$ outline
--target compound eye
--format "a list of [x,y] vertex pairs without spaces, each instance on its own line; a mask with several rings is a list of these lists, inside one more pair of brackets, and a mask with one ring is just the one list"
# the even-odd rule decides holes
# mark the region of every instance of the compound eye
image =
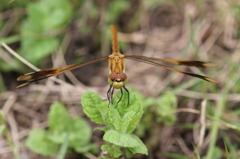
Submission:
[[111,73],[109,76],[109,77],[111,81],[115,81],[118,77],[118,74],[116,73]]
[[119,78],[123,81],[125,81],[127,79],[127,75],[124,73],[119,73]]

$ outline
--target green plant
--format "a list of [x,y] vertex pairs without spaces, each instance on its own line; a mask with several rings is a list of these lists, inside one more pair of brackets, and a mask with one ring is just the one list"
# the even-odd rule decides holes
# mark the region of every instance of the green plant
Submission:
[[122,100],[118,103],[119,97],[120,99],[121,93],[119,92],[117,93],[112,103],[108,104],[108,101],[103,101],[97,94],[93,92],[89,92],[85,93],[82,97],[82,101],[83,109],[86,115],[95,123],[105,125],[102,127],[98,127],[98,129],[103,130],[105,133],[102,139],[107,142],[100,148],[107,153],[101,158],[115,158],[120,157],[123,153],[122,149],[124,149],[126,157],[130,157],[137,153],[145,154],[146,155],[148,154],[146,146],[143,143],[137,136],[132,133],[135,129],[143,114],[143,108],[141,104],[140,100],[136,94],[130,91],[130,103],[128,106],[128,96],[124,92]]
[[[169,127],[174,125],[176,121],[176,116],[177,104],[178,104],[176,95],[172,92],[170,91],[161,95],[157,98],[156,99],[149,97],[147,98],[142,96],[141,94],[137,93],[143,106],[144,112],[144,114],[142,118],[140,123],[137,127],[135,133],[140,137],[144,138],[144,142],[148,147],[151,154],[155,152],[151,151],[154,150],[158,148],[161,143],[164,139],[158,138],[161,136],[162,130],[163,132],[165,126]],[[162,155],[166,157],[169,155],[162,151]],[[177,156],[178,155],[183,156],[185,155],[177,154],[177,152],[173,158]]]
[[59,40],[56,36],[63,31],[64,27],[68,25],[71,19],[72,11],[72,6],[68,1],[64,0],[57,0],[53,1],[43,0],[33,3],[29,3],[27,7],[27,12],[28,18],[22,23],[21,28],[21,48],[20,52],[21,56],[35,64],[39,64],[39,61],[51,54],[54,50],[55,51],[59,44]]
[[[51,155],[59,151],[60,144],[64,148],[73,149],[77,152],[82,153],[90,151],[95,149],[95,145],[90,144],[90,139],[92,135],[92,132],[90,127],[84,119],[71,117],[67,112],[64,106],[57,102],[52,104],[50,110],[48,119],[49,127],[47,130],[35,130],[31,131],[29,136],[26,142],[27,147],[36,153],[46,156]],[[64,151],[62,149],[59,153]]]
[[[13,43],[19,41],[21,46],[19,51],[18,51],[21,56],[35,65],[40,65],[41,61],[55,51],[59,46],[61,38],[65,30],[63,30],[67,27],[71,20],[73,11],[73,6],[69,1],[65,0],[60,0],[50,1],[46,0],[38,1],[31,1],[25,0],[24,6],[26,6],[27,14],[26,18],[21,18],[20,16],[17,18],[22,19],[20,24],[13,28],[18,32],[13,35],[6,37],[1,37],[0,42]],[[0,59],[0,69],[4,71],[10,71],[14,70],[17,71],[21,71],[24,69],[23,64],[16,60],[8,61]],[[20,5],[21,6],[20,2],[9,2],[5,1],[5,5],[12,6],[10,5],[16,6]],[[0,22],[0,29],[8,26],[8,23],[3,21],[4,22]],[[19,11],[16,8],[15,13],[13,10],[12,12],[17,15]]]

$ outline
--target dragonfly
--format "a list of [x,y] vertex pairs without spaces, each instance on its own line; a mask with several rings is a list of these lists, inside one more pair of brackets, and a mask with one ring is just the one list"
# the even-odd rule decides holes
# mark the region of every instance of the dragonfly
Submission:
[[54,76],[91,64],[101,61],[108,60],[109,74],[108,78],[108,82],[110,86],[107,92],[107,98],[110,104],[113,99],[114,89],[120,89],[121,93],[120,100],[116,103],[119,103],[123,96],[123,90],[125,90],[127,94],[128,98],[128,105],[129,103],[129,92],[125,85],[126,85],[128,79],[127,75],[125,71],[125,59],[127,59],[145,63],[163,68],[169,70],[183,74],[201,79],[209,82],[218,84],[219,82],[212,78],[198,74],[193,73],[184,71],[168,66],[167,64],[176,65],[182,65],[191,67],[191,66],[200,68],[217,66],[218,65],[212,62],[195,61],[185,60],[165,59],[161,58],[149,57],[138,55],[130,55],[122,54],[119,49],[117,30],[117,28],[115,25],[111,25],[112,41],[112,52],[110,55],[96,59],[84,62],[53,68],[43,70],[19,76],[17,79],[19,81],[24,81],[25,83],[18,85],[17,88],[23,87],[28,85],[34,82]]

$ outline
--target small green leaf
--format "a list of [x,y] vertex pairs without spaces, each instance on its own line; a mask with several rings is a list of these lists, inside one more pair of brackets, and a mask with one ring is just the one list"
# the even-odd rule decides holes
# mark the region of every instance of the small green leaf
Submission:
[[45,0],[41,0],[41,1],[29,3],[27,7],[27,16],[28,16],[26,20],[22,22],[21,29],[21,35],[20,37],[21,41],[21,45],[20,54],[26,59],[36,64],[39,64],[41,60],[49,55],[56,50],[59,44],[59,39],[56,37],[65,26],[70,22],[72,13],[72,8],[71,3],[65,0],[57,0],[53,1]]
[[[129,130],[128,131],[129,127],[134,127],[137,125],[131,125],[135,123],[132,123],[132,121],[135,117],[133,116],[135,116],[135,112],[134,111],[130,111],[126,113],[121,120],[122,121],[121,124],[121,132],[131,133],[131,130]],[[133,129],[134,131],[134,128]]]
[[140,145],[136,147],[126,148],[127,151],[126,152],[127,157],[130,157],[137,153],[148,155],[148,151],[146,145],[145,147],[144,143],[142,143],[142,142],[138,137],[139,143],[141,143]]
[[[143,114],[143,108],[141,102],[138,95],[136,95],[134,91],[130,91],[130,103],[128,106],[128,98],[127,93],[124,93],[123,96],[122,100],[118,105],[117,109],[119,113],[121,116],[121,126],[119,130],[122,132],[130,133],[134,131]],[[114,99],[115,99],[116,102],[116,99],[120,98],[121,95],[119,91]]]
[[95,126],[94,131],[96,130],[100,130],[106,132],[104,131],[110,130],[106,127],[96,127]]
[[[133,132],[135,129],[143,114],[143,108],[141,104],[139,103],[141,102],[136,102],[132,105],[131,110],[131,112],[129,109],[129,113],[126,113],[123,118],[123,122],[129,123],[127,128],[126,132],[129,133]],[[133,112],[135,113],[130,113]]]
[[69,116],[67,111],[63,104],[62,104],[58,102],[54,102],[50,107],[50,111],[48,117],[49,127],[50,131],[54,131],[60,133],[66,131],[68,131],[70,127],[70,116]]
[[[129,98],[128,100],[128,95],[124,90],[122,99],[117,106],[118,111],[121,116],[123,117],[124,115],[125,114],[130,111],[138,112],[140,112],[138,111],[143,112],[143,109],[141,104],[141,100],[140,100],[138,95],[136,95],[134,91],[130,90],[129,93],[130,100]],[[115,97],[114,98],[113,102],[115,106],[118,100],[119,102],[119,98],[121,98],[121,92],[117,92]],[[129,102],[129,106],[128,104]]]
[[108,131],[104,134],[103,139],[108,142],[119,146],[126,147],[137,147],[141,145],[141,144],[138,139],[139,138],[134,135],[125,133],[121,133],[117,131],[113,130],[110,130]]
[[60,131],[56,131],[52,130],[53,131],[49,132],[49,139],[54,142],[60,144],[62,144],[63,143],[65,138],[66,138],[67,133],[69,133],[69,147],[76,148],[81,147],[89,143],[92,133],[90,126],[88,125],[84,119],[70,119],[68,125],[69,123],[69,130]]
[[54,131],[56,132],[52,131],[54,132],[48,132],[47,130],[48,139],[55,143],[60,144],[64,143],[64,139],[66,138],[67,134],[67,132],[62,132]]
[[22,40],[22,46],[20,52],[21,55],[26,59],[34,63],[38,64],[40,60],[46,57],[56,50],[57,46],[59,45],[59,41],[55,38],[52,38],[50,37],[42,39],[39,36],[39,39],[31,37],[29,37],[24,40]]
[[86,92],[82,97],[82,104],[84,113],[94,122],[95,122],[99,124],[104,124],[105,117],[108,109],[108,106],[107,101],[102,101],[102,100],[99,96],[99,95],[93,92]]
[[47,133],[43,130],[35,130],[31,131],[28,137],[26,142],[26,146],[34,152],[45,156],[49,156],[57,152],[59,147],[58,145],[47,138]]
[[69,147],[71,147],[75,148],[80,147],[89,143],[92,133],[91,129],[87,122],[83,119],[78,119],[80,118],[74,119],[69,116],[67,111],[63,105],[57,102],[53,104],[52,104],[49,115],[49,139],[50,139],[54,142],[60,144],[64,143],[64,139],[65,139],[67,134],[69,133]]
[[106,124],[108,128],[109,129],[113,129],[119,131],[121,131],[121,117],[118,112],[116,108],[112,107],[110,107],[107,113],[106,118]]
[[82,146],[74,147],[74,150],[79,153],[85,153],[90,151],[94,153],[97,153],[99,148],[97,144],[92,144],[88,143],[88,144]]
[[70,130],[70,137],[69,146],[74,148],[81,147],[88,144],[90,141],[92,135],[92,131],[90,127],[87,122],[83,119],[72,119],[70,123],[69,124],[71,125]]
[[121,156],[122,154],[122,150],[121,152],[120,147],[118,147],[111,145],[102,145],[101,148],[101,150],[105,151],[111,155],[115,158],[117,158]]
[[177,106],[177,99],[175,95],[171,92],[168,92],[166,93],[158,99],[158,106],[156,106],[157,114],[157,118],[158,122],[161,122],[165,124],[166,125],[171,125],[175,123],[176,119],[175,113]]
[[45,32],[49,31],[53,29],[56,29],[63,26],[67,24],[67,23],[71,17],[72,13],[72,7],[70,3],[68,1],[64,0],[57,0],[53,1],[43,0],[41,1],[36,2],[38,3],[30,3],[27,8],[29,18],[28,16],[27,22],[31,23],[32,27],[31,31],[41,32]]
[[[128,93],[125,91],[124,90],[122,95],[121,92],[122,91],[118,91],[113,99],[113,104],[110,105],[110,106],[118,109],[118,111],[122,117],[128,110],[126,109],[130,107],[128,106],[131,106],[133,102],[134,104],[135,100],[133,97],[134,97],[134,93],[131,93],[130,91],[129,95],[130,99],[128,99]],[[120,99],[121,97],[121,101]],[[128,104],[129,102],[129,105]]]

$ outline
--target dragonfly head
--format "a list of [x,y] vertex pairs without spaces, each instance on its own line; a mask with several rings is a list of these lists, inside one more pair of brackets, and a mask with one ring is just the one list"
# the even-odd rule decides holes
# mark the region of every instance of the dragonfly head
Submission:
[[111,84],[114,88],[119,89],[123,87],[127,81],[127,75],[124,73],[111,73],[109,76],[108,80],[109,84]]

